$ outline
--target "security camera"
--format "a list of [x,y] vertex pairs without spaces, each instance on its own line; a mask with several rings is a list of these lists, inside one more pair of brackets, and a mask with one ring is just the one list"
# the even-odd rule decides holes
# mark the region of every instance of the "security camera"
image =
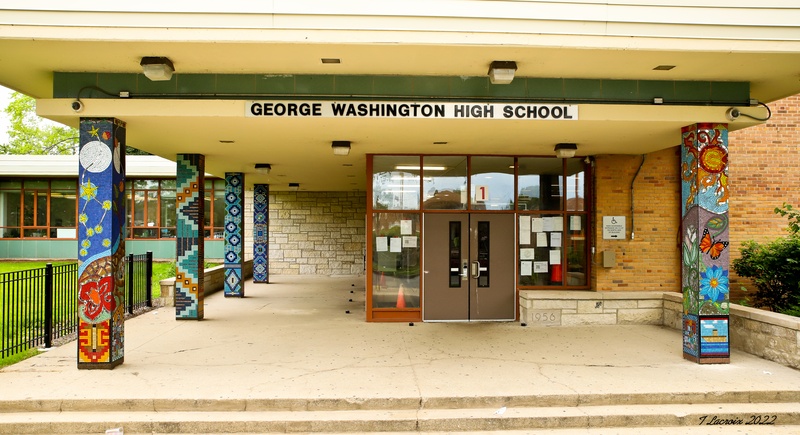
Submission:
[[739,118],[740,114],[741,114],[739,110],[735,108],[732,107],[727,110],[725,114],[726,114],[726,118],[730,121],[734,121]]
[[76,99],[76,100],[71,103],[71,107],[74,112],[78,113],[82,111],[84,107],[83,103],[79,100]]

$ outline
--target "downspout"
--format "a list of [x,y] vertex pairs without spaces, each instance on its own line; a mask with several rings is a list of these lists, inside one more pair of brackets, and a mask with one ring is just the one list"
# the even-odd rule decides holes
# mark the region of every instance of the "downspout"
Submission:
[[634,184],[637,178],[646,159],[646,154],[641,154],[642,159],[638,168],[631,182],[630,189],[630,199],[631,207],[630,211],[631,217],[631,240],[633,240],[635,236],[634,231],[635,228],[634,223]]

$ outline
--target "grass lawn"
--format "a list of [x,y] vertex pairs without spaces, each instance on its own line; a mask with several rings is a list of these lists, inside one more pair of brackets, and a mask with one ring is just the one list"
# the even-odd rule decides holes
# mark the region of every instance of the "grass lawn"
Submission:
[[15,363],[26,359],[41,353],[38,349],[29,349],[6,358],[0,358],[0,369],[15,364]]
[[75,261],[60,261],[56,262],[40,261],[25,261],[3,260],[0,264],[0,273],[4,273],[45,267],[47,263],[51,263],[55,266],[60,265],[75,263]]

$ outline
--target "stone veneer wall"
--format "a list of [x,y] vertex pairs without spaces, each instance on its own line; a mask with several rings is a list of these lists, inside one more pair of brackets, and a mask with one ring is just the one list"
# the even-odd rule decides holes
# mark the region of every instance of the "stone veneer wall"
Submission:
[[[269,194],[269,275],[361,275],[365,273],[365,235],[366,193],[362,191],[354,192],[306,192],[276,191]],[[252,199],[250,199],[250,217],[252,221]],[[250,235],[249,246],[252,246],[252,232]]]
[[657,325],[663,324],[663,292],[632,291],[622,292],[618,291],[594,292],[526,290],[520,292],[520,321],[531,326],[615,325],[646,324]]
[[[681,293],[669,292],[585,292],[520,290],[520,321],[530,326],[614,325],[662,325],[679,331],[682,327],[683,301]],[[800,370],[800,318],[742,306],[731,303],[730,314],[730,343],[733,348]],[[680,343],[676,343],[676,349],[680,349]]]

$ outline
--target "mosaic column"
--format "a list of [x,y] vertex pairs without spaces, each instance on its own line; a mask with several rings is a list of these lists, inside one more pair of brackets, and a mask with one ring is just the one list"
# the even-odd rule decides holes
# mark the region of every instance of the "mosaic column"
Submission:
[[244,173],[225,173],[226,185],[225,189],[226,209],[224,237],[224,268],[225,272],[224,293],[225,297],[244,297],[244,280],[242,279],[244,227],[243,211],[244,197]]
[[268,243],[269,227],[269,184],[254,184],[253,212],[254,219],[253,228],[253,281],[257,283],[269,283]]
[[730,362],[729,323],[729,288],[728,213],[728,132],[726,124],[696,124],[682,128],[682,269],[683,313],[683,352],[685,358],[700,363],[726,363]]
[[200,154],[177,154],[177,176],[176,207],[177,219],[175,300],[176,320],[202,320],[204,315],[204,217],[205,211],[204,188],[205,156]]
[[79,190],[78,211],[79,215],[78,240],[78,369],[111,369],[124,362],[125,266],[124,262],[126,227],[125,186],[125,148],[126,128],[124,122],[110,118],[82,118],[80,122],[79,143]]

